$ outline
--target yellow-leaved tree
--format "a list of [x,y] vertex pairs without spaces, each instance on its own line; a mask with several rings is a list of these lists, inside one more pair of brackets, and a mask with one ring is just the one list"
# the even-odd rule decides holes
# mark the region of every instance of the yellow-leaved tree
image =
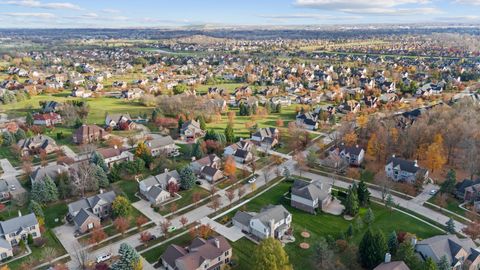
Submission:
[[447,160],[443,143],[443,138],[440,134],[436,134],[433,143],[429,145],[425,153],[425,159],[428,170],[429,169],[433,172],[436,170],[440,169],[445,165]]

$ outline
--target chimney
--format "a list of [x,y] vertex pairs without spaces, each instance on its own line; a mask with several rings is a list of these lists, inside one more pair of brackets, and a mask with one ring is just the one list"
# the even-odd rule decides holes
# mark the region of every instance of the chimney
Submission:
[[214,239],[215,245],[219,250],[220,246],[220,242],[218,238],[216,238]]
[[411,240],[411,244],[414,248],[416,246],[417,242],[417,238],[415,237],[414,236]]
[[116,145],[114,145],[114,149],[118,149],[118,146]]
[[395,154],[392,154],[392,157],[395,158]]
[[391,261],[391,254],[390,253],[386,253],[385,255],[384,262],[386,263],[390,263]]
[[167,168],[165,168],[164,171],[164,173],[168,173],[169,169]]
[[21,217],[22,215],[21,210],[18,210],[18,216]]
[[418,167],[418,161],[416,160],[414,160],[414,166],[417,167]]
[[194,161],[196,160],[196,157],[191,157],[191,160]]
[[270,237],[274,237],[274,220],[272,219],[270,220],[269,220],[270,236]]
[[103,194],[104,190],[102,189],[100,189],[99,192],[101,194]]

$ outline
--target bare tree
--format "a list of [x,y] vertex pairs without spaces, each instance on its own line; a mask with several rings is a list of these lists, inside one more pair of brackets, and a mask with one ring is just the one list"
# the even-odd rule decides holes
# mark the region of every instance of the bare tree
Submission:
[[229,201],[229,204],[233,204],[232,203],[235,197],[235,193],[233,189],[228,190],[226,191],[226,195]]
[[83,246],[78,243],[77,243],[73,245],[74,254],[72,254],[73,256],[73,260],[77,265],[80,269],[84,270],[88,269],[88,264],[90,260],[90,252]]
[[262,175],[265,182],[266,183],[270,182],[269,181],[269,179],[271,175],[271,171],[267,168],[265,168],[265,171],[264,169]]
[[239,187],[237,191],[238,197],[241,198],[245,193],[245,189],[243,187]]
[[96,177],[92,177],[96,172],[96,168],[91,164],[87,162],[83,162],[79,164],[78,168],[75,172],[72,183],[77,193],[81,194],[82,197],[84,197],[86,191],[93,191],[98,189],[98,181]]

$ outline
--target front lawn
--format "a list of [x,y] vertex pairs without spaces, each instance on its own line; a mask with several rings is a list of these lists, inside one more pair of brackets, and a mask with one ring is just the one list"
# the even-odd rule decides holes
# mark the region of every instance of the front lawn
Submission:
[[[60,203],[52,204],[45,207],[43,209],[45,220],[45,224],[47,228],[53,228],[55,227],[63,224],[63,220],[65,216],[66,216],[68,212],[68,208],[66,203],[62,202]],[[55,219],[58,219],[58,222],[55,222]]]
[[141,200],[135,195],[138,191],[138,183],[134,180],[121,180],[114,183],[113,182],[113,186],[119,189],[126,195],[130,202],[135,202]]
[[179,194],[183,197],[173,202],[167,203],[162,209],[162,206],[159,212],[161,215],[165,215],[171,212],[171,204],[176,204],[178,210],[184,207],[189,206],[194,207],[194,204],[192,198],[194,193],[196,193],[200,194],[200,200],[205,198],[209,196],[209,192],[203,188],[197,185],[195,185],[195,186],[188,190],[184,190],[179,192]]

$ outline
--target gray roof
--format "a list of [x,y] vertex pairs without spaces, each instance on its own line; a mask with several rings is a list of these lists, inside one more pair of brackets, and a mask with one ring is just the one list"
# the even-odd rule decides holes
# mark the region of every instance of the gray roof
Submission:
[[401,158],[399,158],[392,156],[387,160],[387,164],[393,163],[393,167],[395,167],[399,166],[400,168],[400,170],[412,173],[415,173],[421,168],[417,166],[415,161],[406,160]]
[[155,200],[156,200],[158,196],[162,193],[163,189],[157,186],[152,186],[148,191],[148,193],[147,191],[149,197],[154,199]]
[[174,144],[174,142],[171,136],[164,136],[150,140],[146,142],[149,148],[156,148],[163,147],[169,145]]
[[237,211],[233,218],[233,220],[237,221],[238,222],[243,225],[248,227],[250,223],[250,221],[253,216],[252,214],[242,211]]
[[49,177],[53,179],[57,177],[59,173],[68,172],[69,167],[65,165],[53,164],[54,165],[49,165],[45,167],[40,166],[32,173],[31,178],[33,182],[37,181],[42,180],[48,175]]
[[37,134],[39,135],[33,136],[34,137],[19,140],[17,144],[21,149],[31,149],[32,147],[45,149],[48,145],[56,146],[56,142],[51,137],[41,134]]
[[68,208],[70,213],[74,213],[78,212],[82,209],[90,210],[94,207],[102,200],[107,203],[112,203],[113,201],[116,197],[116,195],[114,191],[108,191],[110,192],[102,193],[87,198],[83,198],[77,201],[68,204]]
[[321,201],[330,196],[329,189],[325,187],[323,187],[322,183],[319,181],[314,181],[311,183],[301,180],[295,180],[295,181],[292,187],[292,195],[295,195],[311,200],[319,199]]
[[261,209],[260,213],[252,218],[259,219],[265,226],[269,226],[269,221],[274,219],[275,223],[285,218],[291,214],[285,209],[286,208],[282,205],[270,205]]
[[146,187],[150,187],[159,185],[164,186],[166,187],[168,183],[167,184],[168,179],[172,177],[179,181],[180,179],[179,173],[175,170],[171,171],[165,172],[164,173],[154,176],[150,176],[147,178],[141,181]]
[[0,247],[6,249],[10,249],[12,248],[10,242],[9,242],[5,239],[4,238],[0,237]]
[[83,208],[82,208],[73,219],[73,222],[79,227],[84,224],[86,220],[90,217],[92,217],[96,219],[99,219],[99,217],[98,217],[88,210],[86,210]]
[[0,192],[8,192],[9,190],[8,184],[6,180],[2,179],[0,179]]
[[213,167],[209,166],[204,166],[201,171],[201,173],[212,177],[218,172],[221,171]]
[[0,221],[0,227],[2,235],[6,235],[15,232],[24,228],[30,227],[38,224],[38,223],[37,219],[33,213],[29,213],[31,214],[20,216],[4,221]]
[[462,247],[468,254],[472,254],[472,250],[476,249],[475,243],[469,238],[461,239],[454,235],[439,235],[421,241],[416,244],[419,245],[425,245],[429,246],[432,252],[436,258],[434,259],[439,260],[445,254],[450,263],[456,262],[454,257]]

